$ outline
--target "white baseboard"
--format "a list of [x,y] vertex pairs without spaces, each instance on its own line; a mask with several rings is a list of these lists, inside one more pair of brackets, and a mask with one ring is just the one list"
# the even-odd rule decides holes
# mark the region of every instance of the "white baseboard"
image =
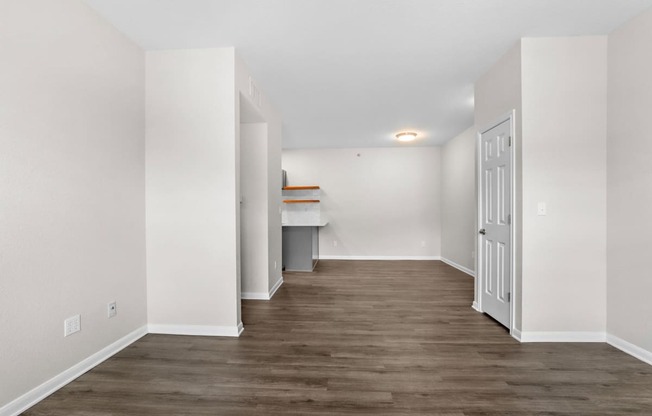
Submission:
[[514,327],[511,331],[511,336],[517,340],[517,341],[522,342],[522,336],[521,331],[515,328]]
[[283,283],[283,277],[281,276],[279,280],[274,284],[268,293],[262,292],[241,292],[241,299],[248,300],[270,300]]
[[154,334],[181,335],[208,336],[238,337],[243,330],[242,323],[235,326],[185,325],[152,324],[148,325],[148,332]]
[[143,326],[118,340],[71,367],[16,399],[0,408],[0,416],[15,416],[25,411],[56,391],[117,353],[147,334],[147,326]]
[[458,264],[450,260],[443,257],[441,257],[440,260],[445,263],[473,277],[475,277],[475,272],[472,270]]
[[479,307],[478,303],[475,301],[473,301],[472,306],[473,309],[478,312],[482,313],[482,312]]
[[281,275],[279,279],[277,281],[272,287],[269,292],[268,299],[271,299],[284,282],[283,276]]
[[246,300],[269,300],[269,294],[264,292],[241,292],[241,299]]
[[606,342],[606,332],[582,332],[578,331],[548,332],[542,332],[524,331],[520,333],[520,341],[524,343],[535,342],[583,342]]
[[652,366],[652,352],[637,346],[614,335],[607,334],[607,343],[620,350]]
[[321,255],[320,253],[319,259],[322,260],[387,260],[391,261],[404,260],[441,260],[441,256],[353,256],[331,255]]

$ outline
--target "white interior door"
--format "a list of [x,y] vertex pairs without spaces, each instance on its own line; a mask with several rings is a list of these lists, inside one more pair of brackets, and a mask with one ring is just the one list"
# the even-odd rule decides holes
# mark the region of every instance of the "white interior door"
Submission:
[[511,238],[511,184],[512,170],[511,145],[511,126],[511,118],[481,134],[480,141],[480,220],[479,241],[481,309],[506,327],[510,328],[511,274],[512,261]]

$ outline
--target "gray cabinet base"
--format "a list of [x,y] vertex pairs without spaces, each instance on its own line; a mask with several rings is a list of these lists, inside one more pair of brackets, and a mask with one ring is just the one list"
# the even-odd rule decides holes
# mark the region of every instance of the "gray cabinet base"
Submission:
[[319,226],[283,226],[282,246],[283,254],[283,265],[286,271],[299,271],[312,272],[319,259]]

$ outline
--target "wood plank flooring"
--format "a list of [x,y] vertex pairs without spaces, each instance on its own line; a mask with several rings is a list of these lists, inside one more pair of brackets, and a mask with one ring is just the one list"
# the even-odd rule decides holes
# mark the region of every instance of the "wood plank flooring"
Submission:
[[450,416],[495,415],[652,415],[652,368],[606,344],[519,344],[491,319],[472,310],[473,279],[438,261],[377,262],[373,261],[321,261],[313,274],[285,273],[285,283],[271,301],[243,301],[244,332],[240,339],[178,336],[148,335],[31,409],[25,415],[446,415]]

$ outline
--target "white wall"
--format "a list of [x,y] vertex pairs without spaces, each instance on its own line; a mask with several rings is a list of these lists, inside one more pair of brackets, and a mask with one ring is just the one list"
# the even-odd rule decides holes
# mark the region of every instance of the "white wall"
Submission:
[[[571,38],[535,38],[522,40],[522,95],[523,103],[522,178],[523,213],[522,218],[523,248],[522,261],[523,331],[544,332],[604,332],[606,319],[606,164],[607,37],[575,37]],[[537,202],[547,203],[547,216],[537,216]]]
[[[521,325],[521,269],[522,215],[521,211],[522,201],[521,152],[522,130],[521,122],[522,118],[522,101],[521,92],[522,88],[521,61],[521,41],[509,50],[493,67],[475,83],[475,131],[484,131],[499,119],[515,109],[515,136],[512,141],[515,154],[514,178],[515,182],[515,211],[513,215],[513,222],[516,226],[516,240],[513,245],[516,259],[515,275],[515,295],[513,299],[515,306],[514,327],[520,331]],[[476,297],[478,294],[476,278]]]
[[239,281],[237,213],[239,203],[236,186],[237,176],[236,120],[234,74],[234,50],[230,48],[193,50],[151,51],[146,53],[147,231],[147,282],[149,323],[158,326],[157,332],[180,332],[177,327],[204,328],[206,332],[216,334],[233,333],[239,323]]
[[475,168],[476,140],[477,129],[471,127],[441,147],[441,252],[442,258],[457,265],[461,266],[471,272],[475,272],[476,228],[476,209],[477,205]]
[[607,227],[608,237],[608,332],[620,338],[652,352],[652,303],[649,298],[652,291],[652,280],[647,262],[652,249],[652,222],[650,212],[652,201],[652,138],[650,127],[650,104],[652,100],[652,11],[648,11],[624,25],[609,36],[609,88],[607,157],[608,217]]
[[[515,328],[526,333],[561,333],[565,332],[604,333],[606,315],[606,230],[606,37],[524,39],[505,55],[476,85],[476,128],[482,129],[512,109],[516,110],[515,166],[516,192],[516,265]],[[538,202],[546,202],[548,209],[548,216],[537,216]]]
[[280,167],[281,120],[261,92],[260,101],[250,94],[249,72],[232,48],[213,49],[152,51],[146,53],[147,203],[147,254],[148,312],[149,322],[155,332],[221,335],[236,335],[240,324],[241,264],[240,184],[241,146],[240,99],[255,107],[267,126],[265,149],[257,149],[261,158],[266,157],[265,171],[258,172],[263,182],[258,189],[266,193],[269,200],[260,212],[266,212],[268,217],[262,220],[257,235],[266,235],[267,271],[256,285],[267,289],[280,279],[280,267],[274,270],[274,262],[280,264]]
[[282,193],[282,122],[281,115],[270,110],[266,110],[266,117],[268,120],[268,161],[267,165],[268,169],[268,241],[269,263],[268,284],[270,292],[277,287],[282,280],[281,268],[282,262],[282,238],[281,215]]
[[[272,292],[282,281],[281,269],[282,241],[281,216],[280,210],[281,204],[281,161],[282,119],[262,89],[251,76],[250,72],[243,60],[236,54],[235,58],[236,118],[236,129],[240,128],[241,122],[252,121],[247,119],[252,116],[266,125],[266,138],[259,144],[265,148],[259,150],[259,157],[254,157],[258,163],[264,164],[266,171],[260,173],[260,177],[264,182],[264,190],[266,198],[260,202],[265,204],[266,218],[260,220],[259,226],[267,230],[258,230],[258,235],[266,234],[266,240],[264,244],[267,264],[267,272],[255,275],[256,282],[255,287],[261,292],[252,292],[260,294],[266,292],[269,296]],[[239,114],[241,110],[246,108],[250,110],[247,115]],[[236,135],[240,137],[239,130]]]
[[[145,260],[144,137],[144,53],[80,1],[20,0],[0,3],[0,159],[0,230],[0,369],[0,407],[146,324]],[[63,338],[63,320],[75,314],[81,314],[82,331]],[[107,319],[107,303],[116,300],[119,314],[111,319]]]
[[268,294],[269,289],[268,280],[268,252],[267,169],[267,123],[240,123],[240,148],[241,162],[240,167],[241,217],[241,296],[246,297],[259,297]]
[[320,230],[320,257],[376,257],[431,258],[440,256],[441,231],[440,218],[440,149],[435,147],[332,149],[283,150],[283,167],[287,172],[289,185],[321,185],[321,210],[331,223]]

